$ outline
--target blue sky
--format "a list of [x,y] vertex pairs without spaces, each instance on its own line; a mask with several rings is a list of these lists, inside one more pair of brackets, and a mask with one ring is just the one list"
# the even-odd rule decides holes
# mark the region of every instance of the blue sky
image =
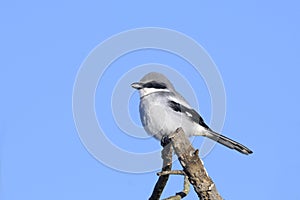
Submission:
[[[4,200],[34,199],[144,199],[148,198],[157,179],[155,172],[133,174],[118,171],[101,163],[90,154],[80,140],[73,118],[72,107],[72,95],[77,73],[84,60],[95,47],[111,36],[130,29],[146,27],[159,27],[171,29],[184,33],[202,45],[216,64],[223,80],[226,93],[226,116],[222,133],[246,145],[255,152],[250,156],[241,155],[220,145],[216,145],[212,152],[204,158],[205,166],[224,199],[300,199],[298,192],[300,160],[298,154],[300,142],[299,129],[300,95],[299,90],[300,14],[298,1],[253,1],[249,2],[235,1],[218,2],[206,1],[179,2],[169,1],[155,1],[147,2],[135,1],[102,3],[98,1],[88,1],[84,2],[64,1],[41,2],[37,1],[1,1],[0,6],[0,19],[1,23],[0,44],[1,61],[0,70],[1,103],[0,128],[0,198]],[[96,90],[95,105],[98,120],[110,141],[117,146],[131,152],[146,153],[160,148],[159,143],[153,139],[137,139],[124,134],[114,120],[111,108],[111,96],[113,87],[122,76],[135,67],[147,63],[159,63],[170,66],[184,76],[195,91],[198,102],[193,102],[209,125],[211,117],[211,99],[204,81],[189,64],[178,57],[164,52],[149,50],[144,50],[125,55],[113,63],[105,72]],[[171,177],[163,197],[170,196],[182,188],[182,177]],[[134,93],[129,102],[129,112],[134,122],[140,126],[137,104],[138,96]],[[194,143],[196,148],[200,148],[203,139],[198,137]],[[196,199],[193,190],[186,199]],[[107,156],[115,157],[103,149]],[[180,88],[181,82],[174,85]]]

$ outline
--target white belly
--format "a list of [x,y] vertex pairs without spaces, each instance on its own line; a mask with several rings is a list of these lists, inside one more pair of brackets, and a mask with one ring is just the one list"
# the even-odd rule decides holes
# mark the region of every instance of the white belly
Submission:
[[185,133],[189,136],[195,135],[199,135],[199,130],[200,126],[193,122],[187,117],[179,112],[173,110],[167,106],[166,102],[157,101],[155,102],[150,102],[145,99],[140,103],[140,114],[141,120],[145,129],[147,133],[155,137],[156,139],[161,140],[162,136],[168,135],[176,130],[177,128],[182,127]]

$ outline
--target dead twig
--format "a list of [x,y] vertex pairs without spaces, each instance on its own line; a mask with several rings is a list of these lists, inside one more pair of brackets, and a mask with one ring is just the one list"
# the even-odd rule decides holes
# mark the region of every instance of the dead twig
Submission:
[[[164,146],[164,147],[161,154],[163,160],[163,164],[162,171],[163,172],[171,171],[172,165],[172,156],[173,150],[171,144],[168,144]],[[159,200],[162,193],[164,189],[169,178],[169,174],[164,175],[160,176],[155,186],[151,196],[149,199],[150,200]]]
[[188,177],[189,181],[193,186],[196,193],[201,200],[222,200],[222,198],[219,194],[214,183],[210,177],[209,177],[201,159],[199,158],[198,154],[198,150],[194,149],[189,140],[185,134],[182,128],[178,128],[175,132],[169,135],[169,139],[176,154],[177,155],[185,173]]

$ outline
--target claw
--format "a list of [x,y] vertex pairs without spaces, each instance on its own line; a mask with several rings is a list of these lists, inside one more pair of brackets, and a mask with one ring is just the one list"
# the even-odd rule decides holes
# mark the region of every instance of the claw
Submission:
[[163,136],[161,140],[161,146],[164,147],[170,143],[170,140],[168,136]]

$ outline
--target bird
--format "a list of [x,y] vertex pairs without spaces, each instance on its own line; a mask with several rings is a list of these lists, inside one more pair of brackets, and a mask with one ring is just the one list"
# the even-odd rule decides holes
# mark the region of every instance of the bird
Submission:
[[249,148],[229,138],[214,131],[206,124],[201,116],[190,105],[181,94],[177,92],[173,85],[164,74],[156,72],[150,72],[143,77],[139,82],[134,82],[130,86],[139,91],[140,99],[139,109],[141,122],[146,132],[151,136],[161,141],[165,137],[174,132],[177,128],[181,127],[186,135],[190,137],[193,136],[203,136],[213,140],[231,149],[237,150],[239,152],[247,155],[253,153]]

